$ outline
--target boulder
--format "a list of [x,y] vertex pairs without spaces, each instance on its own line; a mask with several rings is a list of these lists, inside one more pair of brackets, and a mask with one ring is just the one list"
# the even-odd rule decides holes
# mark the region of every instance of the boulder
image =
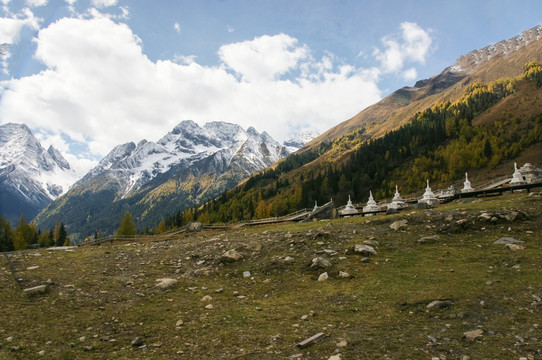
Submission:
[[369,256],[377,255],[377,254],[376,250],[373,247],[368,245],[364,245],[356,244],[354,247],[354,252],[362,255]]
[[390,224],[389,228],[392,230],[397,231],[401,229],[406,227],[408,222],[405,218],[404,220],[402,220],[396,221],[391,224]]
[[327,272],[325,272],[321,274],[320,275],[318,279],[319,282],[328,280],[329,276]]

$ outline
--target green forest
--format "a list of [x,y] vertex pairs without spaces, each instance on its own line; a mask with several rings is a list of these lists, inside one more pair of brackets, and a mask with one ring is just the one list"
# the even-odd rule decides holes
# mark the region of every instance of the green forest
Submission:
[[66,246],[70,245],[70,240],[67,234],[64,224],[58,221],[54,227],[48,231],[37,230],[33,222],[28,223],[23,215],[21,215],[16,227],[12,228],[10,222],[2,217],[0,217],[0,252],[2,252],[27,249],[30,246],[48,247],[55,246]]
[[[517,93],[519,87],[542,86],[542,66],[534,61],[525,65],[523,76],[495,81],[488,84],[476,83],[466,87],[462,97],[454,102],[441,102],[414,115],[407,124],[377,139],[363,140],[364,129],[359,129],[330,143],[323,144],[319,149],[289,156],[275,167],[254,175],[243,184],[198,208],[191,208],[166,217],[160,224],[157,232],[184,225],[188,222],[197,220],[203,223],[222,223],[284,215],[313,205],[316,200],[320,204],[328,202],[332,198],[338,203],[345,203],[349,195],[358,200],[366,199],[371,189],[377,199],[388,198],[394,194],[396,184],[400,184],[403,192],[413,192],[424,187],[425,179],[441,184],[461,178],[466,170],[484,168],[493,168],[504,160],[511,159],[530,146],[542,141],[542,114],[517,115],[510,111],[487,123],[477,124],[475,119],[508,97]],[[316,169],[309,166],[292,177],[288,172],[308,164],[320,156],[324,157],[345,149],[353,149],[342,161],[333,161],[331,156]]]

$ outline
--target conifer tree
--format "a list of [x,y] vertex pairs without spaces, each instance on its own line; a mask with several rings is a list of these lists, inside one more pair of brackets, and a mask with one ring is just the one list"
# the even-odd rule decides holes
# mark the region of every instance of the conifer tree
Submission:
[[67,240],[67,235],[65,227],[63,223],[61,223],[59,227],[58,233],[58,237],[56,240],[56,246],[64,246]]
[[12,231],[10,223],[5,219],[1,217],[0,218],[0,252],[9,251],[14,251],[13,236],[13,231]]
[[127,211],[123,216],[121,220],[120,225],[117,231],[117,235],[122,236],[132,236],[136,234],[136,230],[135,223],[131,214]]

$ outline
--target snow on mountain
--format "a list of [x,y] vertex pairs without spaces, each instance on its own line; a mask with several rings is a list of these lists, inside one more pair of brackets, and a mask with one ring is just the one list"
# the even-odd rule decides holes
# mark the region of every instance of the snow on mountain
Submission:
[[[79,177],[57,149],[51,146],[45,150],[26,125],[9,123],[0,126],[0,183],[4,200],[9,199],[9,203],[1,204],[0,213],[5,214],[10,213],[11,208],[33,208],[34,212],[30,211],[26,216],[30,219],[48,203],[66,192]],[[14,204],[17,200],[27,204]]]
[[[156,143],[143,140],[137,144],[129,143],[117,146],[93,169],[78,183],[81,184],[106,172],[108,177],[116,179],[121,185],[123,197],[140,188],[158,175],[163,174],[174,168],[189,168],[192,164],[215,155],[217,162],[227,167],[236,164],[236,169],[242,171],[245,176],[264,169],[288,154],[292,151],[280,144],[265,132],[261,133],[251,127],[245,131],[239,125],[222,122],[209,122],[202,127],[190,120],[183,121]],[[225,169],[215,169],[215,173],[219,173]]]
[[313,131],[306,131],[300,133],[289,139],[285,141],[284,142],[284,146],[286,146],[288,150],[292,153],[296,151],[300,148],[306,144],[319,136],[319,134]]

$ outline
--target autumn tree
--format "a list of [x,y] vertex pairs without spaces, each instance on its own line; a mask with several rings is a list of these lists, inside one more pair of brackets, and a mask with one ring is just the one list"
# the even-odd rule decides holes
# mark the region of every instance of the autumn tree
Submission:
[[131,214],[127,211],[123,216],[120,222],[120,225],[117,231],[117,235],[122,236],[133,236],[136,234],[136,230],[135,223]]

